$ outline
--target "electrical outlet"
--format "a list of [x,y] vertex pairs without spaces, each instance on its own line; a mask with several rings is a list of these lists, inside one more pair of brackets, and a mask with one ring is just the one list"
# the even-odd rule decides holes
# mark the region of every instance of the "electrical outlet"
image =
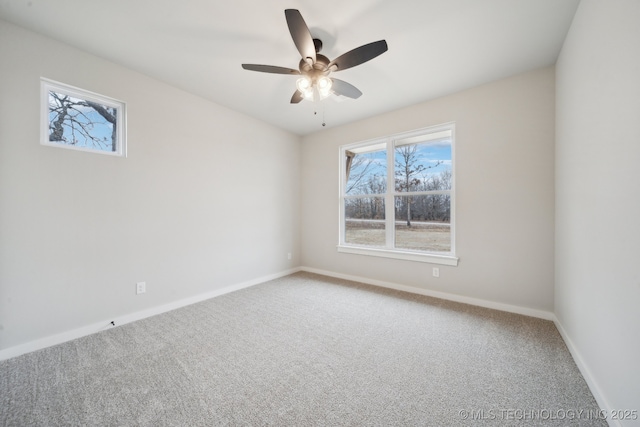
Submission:
[[433,270],[433,277],[439,277],[439,269],[438,267],[434,267]]
[[288,260],[291,260],[292,259],[292,255],[293,254],[289,253],[287,255]]
[[137,282],[136,285],[136,294],[141,294],[146,292],[146,282]]

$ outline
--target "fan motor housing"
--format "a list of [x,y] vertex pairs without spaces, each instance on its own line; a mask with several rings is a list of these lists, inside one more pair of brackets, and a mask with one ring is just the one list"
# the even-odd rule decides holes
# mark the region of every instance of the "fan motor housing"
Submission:
[[315,81],[320,76],[329,74],[329,70],[328,66],[331,61],[325,56],[320,54],[316,54],[316,59],[315,64],[311,65],[304,59],[301,60],[299,64],[299,69],[302,74],[307,76]]

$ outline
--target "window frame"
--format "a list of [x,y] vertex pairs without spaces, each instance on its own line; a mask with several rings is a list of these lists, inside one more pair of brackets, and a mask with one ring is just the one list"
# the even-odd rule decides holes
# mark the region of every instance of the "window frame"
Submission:
[[[76,87],[45,78],[41,76],[40,83],[40,144],[44,146],[54,147],[118,157],[127,157],[126,108],[126,104],[122,101]],[[116,109],[116,147],[115,151],[100,150],[96,148],[79,146],[51,141],[49,139],[50,130],[49,105],[49,92],[52,92],[70,96],[76,98],[93,102]]]
[[[455,122],[451,122],[354,143],[346,144],[339,147],[339,163],[340,167],[339,186],[339,231],[337,252],[381,257],[436,264],[442,265],[457,266],[460,259],[456,256],[455,219]],[[415,196],[433,194],[443,194],[443,190],[424,192],[398,192],[395,188],[395,151],[397,142],[404,140],[406,142],[397,146],[410,144],[405,140],[444,131],[451,131],[451,190],[445,190],[450,196],[450,235],[451,241],[450,252],[434,252],[395,248],[395,216],[394,201],[396,196]],[[362,196],[349,196],[345,194],[347,182],[346,175],[347,160],[346,152],[374,146],[379,147],[383,146],[386,150],[387,186],[385,193],[375,196],[385,198],[385,219],[386,241],[385,247],[360,245],[345,242],[346,233],[345,220],[345,200],[349,198],[356,198]]]

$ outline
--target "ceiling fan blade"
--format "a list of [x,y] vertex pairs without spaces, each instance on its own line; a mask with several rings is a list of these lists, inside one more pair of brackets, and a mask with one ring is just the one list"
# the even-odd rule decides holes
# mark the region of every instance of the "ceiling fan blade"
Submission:
[[269,73],[280,74],[288,74],[299,75],[300,73],[298,70],[282,67],[266,65],[254,64],[242,64],[242,68],[247,70],[254,71]]
[[332,82],[331,90],[336,94],[345,96],[351,98],[355,99],[359,98],[362,94],[362,92],[354,86],[344,81],[335,78],[331,78]]
[[354,49],[340,56],[329,63],[329,67],[335,65],[338,71],[350,68],[359,65],[372,59],[380,55],[389,49],[385,40],[378,41],[367,44]]
[[302,101],[303,99],[303,94],[298,90],[296,90],[291,99],[290,103],[295,104],[296,104]]
[[303,59],[311,58],[311,66],[316,60],[316,51],[312,36],[306,24],[299,11],[295,9],[286,9],[285,14],[290,33],[295,44]]

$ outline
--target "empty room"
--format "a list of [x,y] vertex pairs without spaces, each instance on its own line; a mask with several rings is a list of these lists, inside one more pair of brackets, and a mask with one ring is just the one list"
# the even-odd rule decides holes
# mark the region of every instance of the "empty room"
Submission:
[[462,426],[467,425],[640,426],[640,167],[640,0],[505,0],[209,1],[0,0],[0,426],[124,425],[284,425]]

